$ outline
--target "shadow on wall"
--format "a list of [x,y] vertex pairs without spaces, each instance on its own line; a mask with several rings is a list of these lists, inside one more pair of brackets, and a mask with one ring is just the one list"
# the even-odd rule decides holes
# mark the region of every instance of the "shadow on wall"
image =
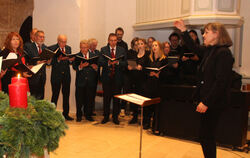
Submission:
[[30,42],[30,32],[32,29],[32,16],[28,16],[24,21],[21,26],[19,32],[19,33],[22,38],[24,43],[28,42],[29,40]]

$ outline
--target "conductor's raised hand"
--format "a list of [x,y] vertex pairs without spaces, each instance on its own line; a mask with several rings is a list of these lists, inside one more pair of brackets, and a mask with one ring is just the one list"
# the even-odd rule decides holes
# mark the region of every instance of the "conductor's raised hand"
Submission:
[[180,20],[176,20],[174,23],[174,26],[180,30],[182,32],[186,31],[187,29],[185,25],[183,20],[181,18]]

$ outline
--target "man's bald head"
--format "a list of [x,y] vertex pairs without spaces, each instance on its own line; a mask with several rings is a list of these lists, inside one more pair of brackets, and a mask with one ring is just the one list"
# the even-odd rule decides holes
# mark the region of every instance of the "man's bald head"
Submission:
[[60,48],[64,48],[66,46],[67,42],[67,36],[65,35],[60,34],[60,36],[59,34],[57,39],[58,43],[58,44]]

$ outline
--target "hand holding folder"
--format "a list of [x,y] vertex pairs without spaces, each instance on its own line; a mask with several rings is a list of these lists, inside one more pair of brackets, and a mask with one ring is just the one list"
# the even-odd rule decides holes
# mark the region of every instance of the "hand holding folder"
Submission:
[[[56,52],[57,52],[59,48],[54,51],[54,52],[51,50],[47,48],[43,49],[41,54],[39,54],[39,56],[31,58],[30,57],[31,61],[35,62],[40,61],[47,61],[51,59],[55,54],[56,56]],[[29,56],[25,51],[24,53],[28,56]]]
[[158,72],[162,71],[162,70],[168,66],[168,64],[165,65],[159,68],[151,67],[145,67],[146,70]]
[[124,58],[124,55],[120,56],[121,57],[113,58],[108,56],[104,54],[102,54],[105,58],[113,62],[113,61],[117,61]]
[[79,60],[83,63],[87,62],[88,63],[90,64],[88,65],[97,64],[98,62],[98,60],[99,56],[95,56],[90,58],[85,58],[81,56],[77,55],[76,56],[76,60]]

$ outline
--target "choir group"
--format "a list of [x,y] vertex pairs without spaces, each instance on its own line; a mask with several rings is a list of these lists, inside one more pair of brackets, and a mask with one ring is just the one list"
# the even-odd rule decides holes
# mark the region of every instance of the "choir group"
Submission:
[[[131,40],[131,49],[128,49],[127,43],[123,41],[124,30],[120,27],[116,28],[115,33],[110,33],[108,37],[108,44],[97,51],[98,40],[94,39],[84,40],[80,41],[80,52],[73,54],[71,51],[71,47],[67,45],[67,37],[64,35],[59,35],[57,39],[57,44],[48,47],[44,44],[45,34],[42,30],[34,29],[30,32],[30,41],[23,44],[23,40],[19,34],[14,32],[9,33],[6,38],[3,49],[1,50],[0,55],[3,59],[1,72],[0,76],[1,80],[1,88],[6,94],[12,77],[19,73],[24,77],[28,78],[29,84],[30,94],[38,99],[43,99],[44,95],[46,78],[46,66],[52,66],[51,79],[52,95],[51,102],[57,104],[59,93],[62,88],[63,100],[63,114],[66,120],[74,120],[69,115],[69,100],[71,76],[70,73],[70,64],[76,72],[75,88],[76,110],[76,121],[80,122],[84,116],[89,121],[94,121],[92,116],[95,115],[95,99],[98,83],[102,83],[103,95],[103,119],[101,123],[104,124],[110,120],[111,104],[111,100],[113,101],[112,116],[113,123],[117,125],[120,123],[118,117],[122,108],[127,104],[114,97],[114,95],[125,93],[134,93],[151,98],[160,96],[158,87],[162,84],[185,84],[197,86],[195,95],[198,102],[196,111],[201,113],[201,121],[200,140],[205,158],[216,158],[215,129],[221,114],[228,104],[232,79],[232,72],[233,58],[230,49],[227,49],[233,44],[224,26],[219,23],[210,23],[205,25],[203,37],[204,43],[201,45],[195,30],[188,31],[182,20],[177,20],[174,24],[179,31],[174,31],[169,37],[169,42],[162,43],[153,37],[146,39],[136,37]],[[148,130],[151,126],[151,120],[154,115],[157,105],[152,105],[143,108],[143,128]],[[18,65],[24,64],[30,69],[39,64],[44,64],[37,73],[31,73],[18,69]],[[137,123],[139,109],[136,105],[130,104],[133,117],[129,124]],[[16,59],[11,63],[6,61]],[[8,66],[4,65],[8,62]]]
[[[8,85],[12,77],[19,73],[28,78],[30,91],[31,95],[39,99],[43,99],[44,95],[46,78],[46,66],[52,66],[51,79],[52,95],[51,102],[57,104],[60,91],[62,88],[63,100],[63,114],[66,120],[74,120],[69,115],[69,102],[71,75],[70,70],[70,64],[76,72],[76,77],[75,84],[76,88],[75,92],[76,106],[76,121],[81,122],[83,114],[88,121],[94,121],[92,116],[95,115],[95,99],[98,82],[102,82],[103,94],[103,119],[101,123],[106,124],[109,120],[111,101],[113,99],[112,118],[114,123],[119,124],[118,116],[120,113],[121,108],[125,108],[127,102],[119,102],[121,101],[113,96],[117,94],[133,92],[148,97],[155,97],[159,96],[157,89],[160,83],[175,84],[195,84],[195,77],[198,64],[201,60],[201,56],[199,56],[187,48],[177,32],[173,32],[169,37],[169,42],[162,43],[158,41],[153,37],[146,39],[136,37],[131,40],[131,49],[128,49],[127,43],[123,41],[124,30],[119,26],[114,33],[110,33],[108,39],[108,44],[99,51],[96,49],[98,42],[95,38],[80,41],[80,52],[72,55],[71,47],[67,45],[67,37],[64,35],[59,35],[57,39],[57,44],[50,46],[44,45],[45,37],[45,33],[35,28],[30,31],[30,41],[24,44],[20,35],[14,32],[9,33],[6,39],[2,50],[0,56],[7,60],[14,57],[18,59],[16,63],[1,71],[1,79],[2,91],[8,93]],[[155,107],[152,105],[144,109],[144,116],[143,125],[144,129],[150,128],[150,121],[153,116]],[[16,69],[15,65],[24,64],[31,68],[35,65],[43,63],[45,64],[36,74],[32,74]],[[133,119],[128,123],[132,124],[137,123],[138,113],[138,106],[131,104],[130,108],[133,113]],[[39,58],[46,48],[56,53],[52,58],[45,59]],[[194,41],[196,45],[200,44],[196,31],[192,30],[188,33]]]

